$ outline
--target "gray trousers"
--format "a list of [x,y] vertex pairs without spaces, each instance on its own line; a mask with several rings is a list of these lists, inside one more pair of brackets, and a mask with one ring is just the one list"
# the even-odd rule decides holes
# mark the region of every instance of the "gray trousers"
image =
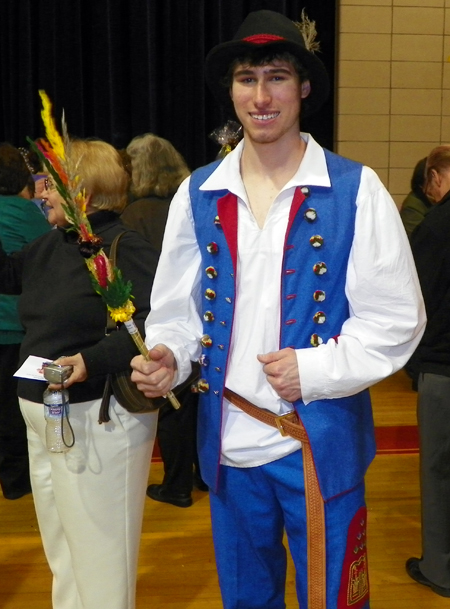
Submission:
[[418,387],[419,392],[417,412],[420,442],[420,469],[422,516],[422,551],[423,555],[420,565],[421,572],[435,584],[450,589],[450,377],[426,373],[420,375]]

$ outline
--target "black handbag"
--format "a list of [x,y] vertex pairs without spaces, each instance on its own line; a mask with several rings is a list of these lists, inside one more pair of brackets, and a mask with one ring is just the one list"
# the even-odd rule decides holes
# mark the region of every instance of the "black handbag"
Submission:
[[[170,402],[167,397],[150,398],[146,397],[137,387],[135,383],[131,380],[131,367],[130,369],[115,373],[111,373],[107,375],[99,413],[99,423],[108,422],[110,419],[108,410],[109,408],[110,397],[113,395],[122,407],[131,413],[148,413],[153,412]],[[177,396],[184,390],[198,379],[199,375],[199,364],[193,364],[193,369],[191,375],[182,383],[173,389],[173,393]],[[118,242],[126,230],[115,237],[111,245],[109,257],[113,269],[116,265],[117,249]],[[114,331],[118,330],[107,309],[107,320],[105,334],[109,335]]]
[[[99,413],[99,423],[108,422],[110,419],[108,410],[109,408],[110,397],[113,395],[121,406],[131,413],[137,414],[154,412],[170,402],[167,397],[148,398],[138,389],[136,385],[131,379],[131,370],[107,375],[105,386]],[[182,383],[172,390],[176,397],[197,380],[200,373],[197,366],[193,365],[193,370],[190,376]]]

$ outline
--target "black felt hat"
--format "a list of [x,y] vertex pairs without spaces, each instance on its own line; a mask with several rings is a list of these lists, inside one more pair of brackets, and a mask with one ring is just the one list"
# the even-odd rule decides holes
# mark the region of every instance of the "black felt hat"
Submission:
[[304,38],[298,26],[288,18],[281,14],[270,10],[260,10],[249,14],[239,28],[232,41],[220,44],[213,48],[206,57],[205,72],[208,85],[212,92],[220,103],[228,105],[231,103],[229,91],[223,84],[223,80],[233,60],[250,52],[255,49],[263,48],[268,50],[282,53],[287,51],[296,56],[307,71],[311,87],[310,95],[302,101],[302,115],[311,114],[317,111],[327,98],[329,93],[329,81],[327,72],[322,62],[312,51],[307,49]]

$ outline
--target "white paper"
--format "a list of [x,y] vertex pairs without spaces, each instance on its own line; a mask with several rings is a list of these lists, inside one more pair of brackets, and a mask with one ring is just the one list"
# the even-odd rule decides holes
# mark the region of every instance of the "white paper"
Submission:
[[18,370],[15,372],[13,376],[33,380],[46,381],[43,374],[43,364],[50,363],[54,360],[47,359],[42,357],[34,356],[29,356]]

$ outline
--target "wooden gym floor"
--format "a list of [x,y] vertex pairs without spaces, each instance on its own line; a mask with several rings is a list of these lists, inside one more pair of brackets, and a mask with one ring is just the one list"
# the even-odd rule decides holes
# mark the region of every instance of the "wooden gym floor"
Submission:
[[[413,582],[405,573],[404,564],[407,557],[420,555],[420,509],[418,479],[418,462],[415,408],[416,394],[411,391],[409,380],[402,371],[371,389],[372,394],[379,452],[367,475],[367,496],[369,528],[368,546],[371,593],[371,609],[438,609],[450,606],[450,601]],[[209,520],[209,501],[207,493],[193,491],[194,505],[186,510],[147,499],[144,518],[137,589],[137,609],[218,609],[222,608],[217,581]],[[41,546],[31,494],[13,502],[0,498],[0,609],[51,609],[50,591],[51,578]],[[292,564],[289,564],[286,599],[287,609],[297,608]],[[154,461],[149,482],[160,482],[162,478],[162,464]]]

